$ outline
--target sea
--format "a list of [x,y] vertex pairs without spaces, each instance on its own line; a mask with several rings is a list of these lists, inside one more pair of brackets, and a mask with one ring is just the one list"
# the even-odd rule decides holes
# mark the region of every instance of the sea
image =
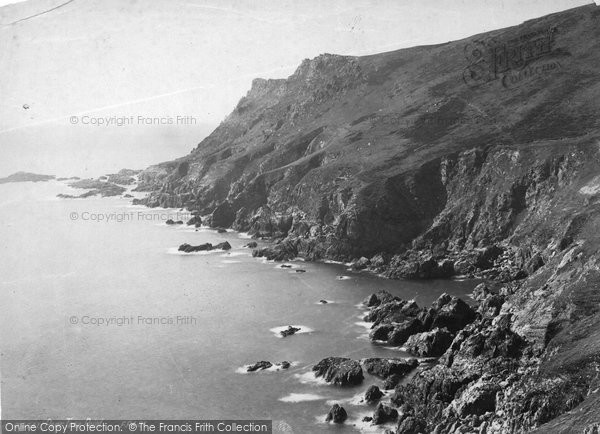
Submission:
[[[166,219],[183,220],[189,217],[184,210],[154,209],[131,205],[131,197],[60,199],[57,194],[82,194],[61,181],[0,184],[0,234],[2,255],[0,263],[1,411],[2,419],[272,419],[274,432],[289,433],[337,432],[380,432],[394,425],[375,427],[361,420],[375,409],[359,401],[370,384],[382,385],[382,380],[367,375],[361,386],[345,388],[329,385],[314,377],[311,367],[326,356],[342,356],[357,359],[369,357],[408,357],[403,350],[369,342],[362,301],[370,294],[382,289],[426,307],[443,292],[467,298],[476,282],[452,280],[414,281],[388,280],[367,272],[352,272],[346,264],[291,261],[285,265],[252,257],[247,234],[165,224]],[[229,241],[232,250],[185,254],[176,250],[180,244],[222,243]],[[348,412],[348,421],[339,427],[325,423],[326,414],[333,403],[340,403]],[[273,362],[274,368],[247,374],[246,366],[262,360]],[[301,328],[300,333],[283,338],[277,333],[290,324]],[[292,363],[286,370],[274,364],[283,361]]]

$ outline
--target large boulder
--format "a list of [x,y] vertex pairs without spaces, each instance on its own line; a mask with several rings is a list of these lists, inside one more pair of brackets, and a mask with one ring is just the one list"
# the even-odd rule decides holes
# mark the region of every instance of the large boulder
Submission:
[[442,355],[449,347],[453,339],[453,335],[446,329],[436,328],[428,332],[425,332],[413,335],[407,341],[405,345],[408,351],[421,357],[437,357]]
[[331,408],[326,417],[326,422],[343,423],[347,418],[347,413],[345,409],[336,403]]
[[363,381],[364,377],[360,362],[348,358],[336,357],[329,357],[322,360],[313,367],[312,369],[317,377],[323,377],[327,382],[342,386],[358,385]]
[[378,386],[374,385],[373,385],[369,387],[365,393],[365,401],[368,403],[372,403],[377,401],[382,397],[384,396],[383,391],[382,393]]
[[375,409],[372,422],[374,425],[378,425],[397,420],[398,416],[398,411],[391,407],[380,402]]

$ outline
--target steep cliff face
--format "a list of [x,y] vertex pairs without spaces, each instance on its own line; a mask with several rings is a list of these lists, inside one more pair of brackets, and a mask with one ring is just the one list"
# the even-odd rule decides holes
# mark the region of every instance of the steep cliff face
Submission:
[[[461,348],[462,341],[455,340],[452,360],[463,360],[464,366],[450,364],[417,377],[410,394],[418,416],[434,427],[478,426],[463,403],[481,390],[494,390],[493,408],[498,414],[485,423],[490,432],[523,432],[543,425],[550,432],[587,428],[600,421],[593,411],[597,399],[599,348],[596,338],[600,297],[600,56],[600,8],[590,5],[526,22],[521,25],[442,45],[412,48],[362,58],[326,54],[305,62],[286,80],[255,80],[250,91],[221,125],[188,156],[149,168],[140,174],[140,189],[150,193],[142,202],[149,206],[185,207],[202,212],[213,226],[224,226],[286,241],[257,254],[279,259],[299,255],[312,259],[353,260],[357,268],[369,267],[390,277],[447,277],[455,274],[478,275],[502,283],[504,325],[527,343],[526,351],[499,371],[490,368],[494,381],[471,377],[443,399],[423,392],[465,368],[490,367]],[[496,325],[482,321],[472,335],[494,334]],[[577,406],[580,414],[554,419]]]
[[[538,19],[518,26],[443,45],[413,48],[366,57],[324,55],[303,62],[295,73],[286,80],[255,80],[250,91],[221,125],[188,156],[150,168],[141,174],[141,188],[152,192],[143,202],[150,206],[184,206],[210,215],[220,204],[228,210],[216,224],[267,235],[303,234],[306,227],[319,226],[322,232],[334,234],[341,244],[324,248],[328,255],[341,260],[381,252],[395,253],[408,247],[417,237],[434,244],[437,234],[450,236],[449,247],[475,246],[507,238],[530,208],[533,198],[523,194],[530,182],[546,182],[527,177],[545,177],[549,167],[528,175],[532,158],[556,158],[558,166],[567,146],[593,145],[598,125],[598,42],[600,17],[593,5]],[[501,49],[533,50],[543,43],[549,45],[525,65],[502,65]],[[479,49],[485,74],[473,69],[482,65],[471,58]],[[277,226],[281,219],[294,221],[288,228]],[[464,194],[464,188],[476,189],[479,183],[478,195]]]

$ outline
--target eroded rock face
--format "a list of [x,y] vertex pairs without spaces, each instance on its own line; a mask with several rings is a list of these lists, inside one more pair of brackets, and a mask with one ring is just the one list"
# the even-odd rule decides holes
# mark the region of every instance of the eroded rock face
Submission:
[[312,369],[317,377],[323,377],[327,382],[342,386],[358,385],[363,382],[364,377],[361,365],[358,361],[340,357],[330,357],[322,360],[316,365]]

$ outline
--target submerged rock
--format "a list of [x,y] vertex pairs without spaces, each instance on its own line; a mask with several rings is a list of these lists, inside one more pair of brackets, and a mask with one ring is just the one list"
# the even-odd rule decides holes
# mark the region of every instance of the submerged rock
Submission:
[[345,409],[336,403],[331,408],[329,412],[326,417],[326,422],[331,422],[340,424],[344,422],[347,418],[347,413]]
[[316,377],[323,377],[327,382],[342,386],[357,385],[363,382],[364,377],[360,362],[348,358],[336,357],[329,357],[322,360],[311,369],[315,372]]

